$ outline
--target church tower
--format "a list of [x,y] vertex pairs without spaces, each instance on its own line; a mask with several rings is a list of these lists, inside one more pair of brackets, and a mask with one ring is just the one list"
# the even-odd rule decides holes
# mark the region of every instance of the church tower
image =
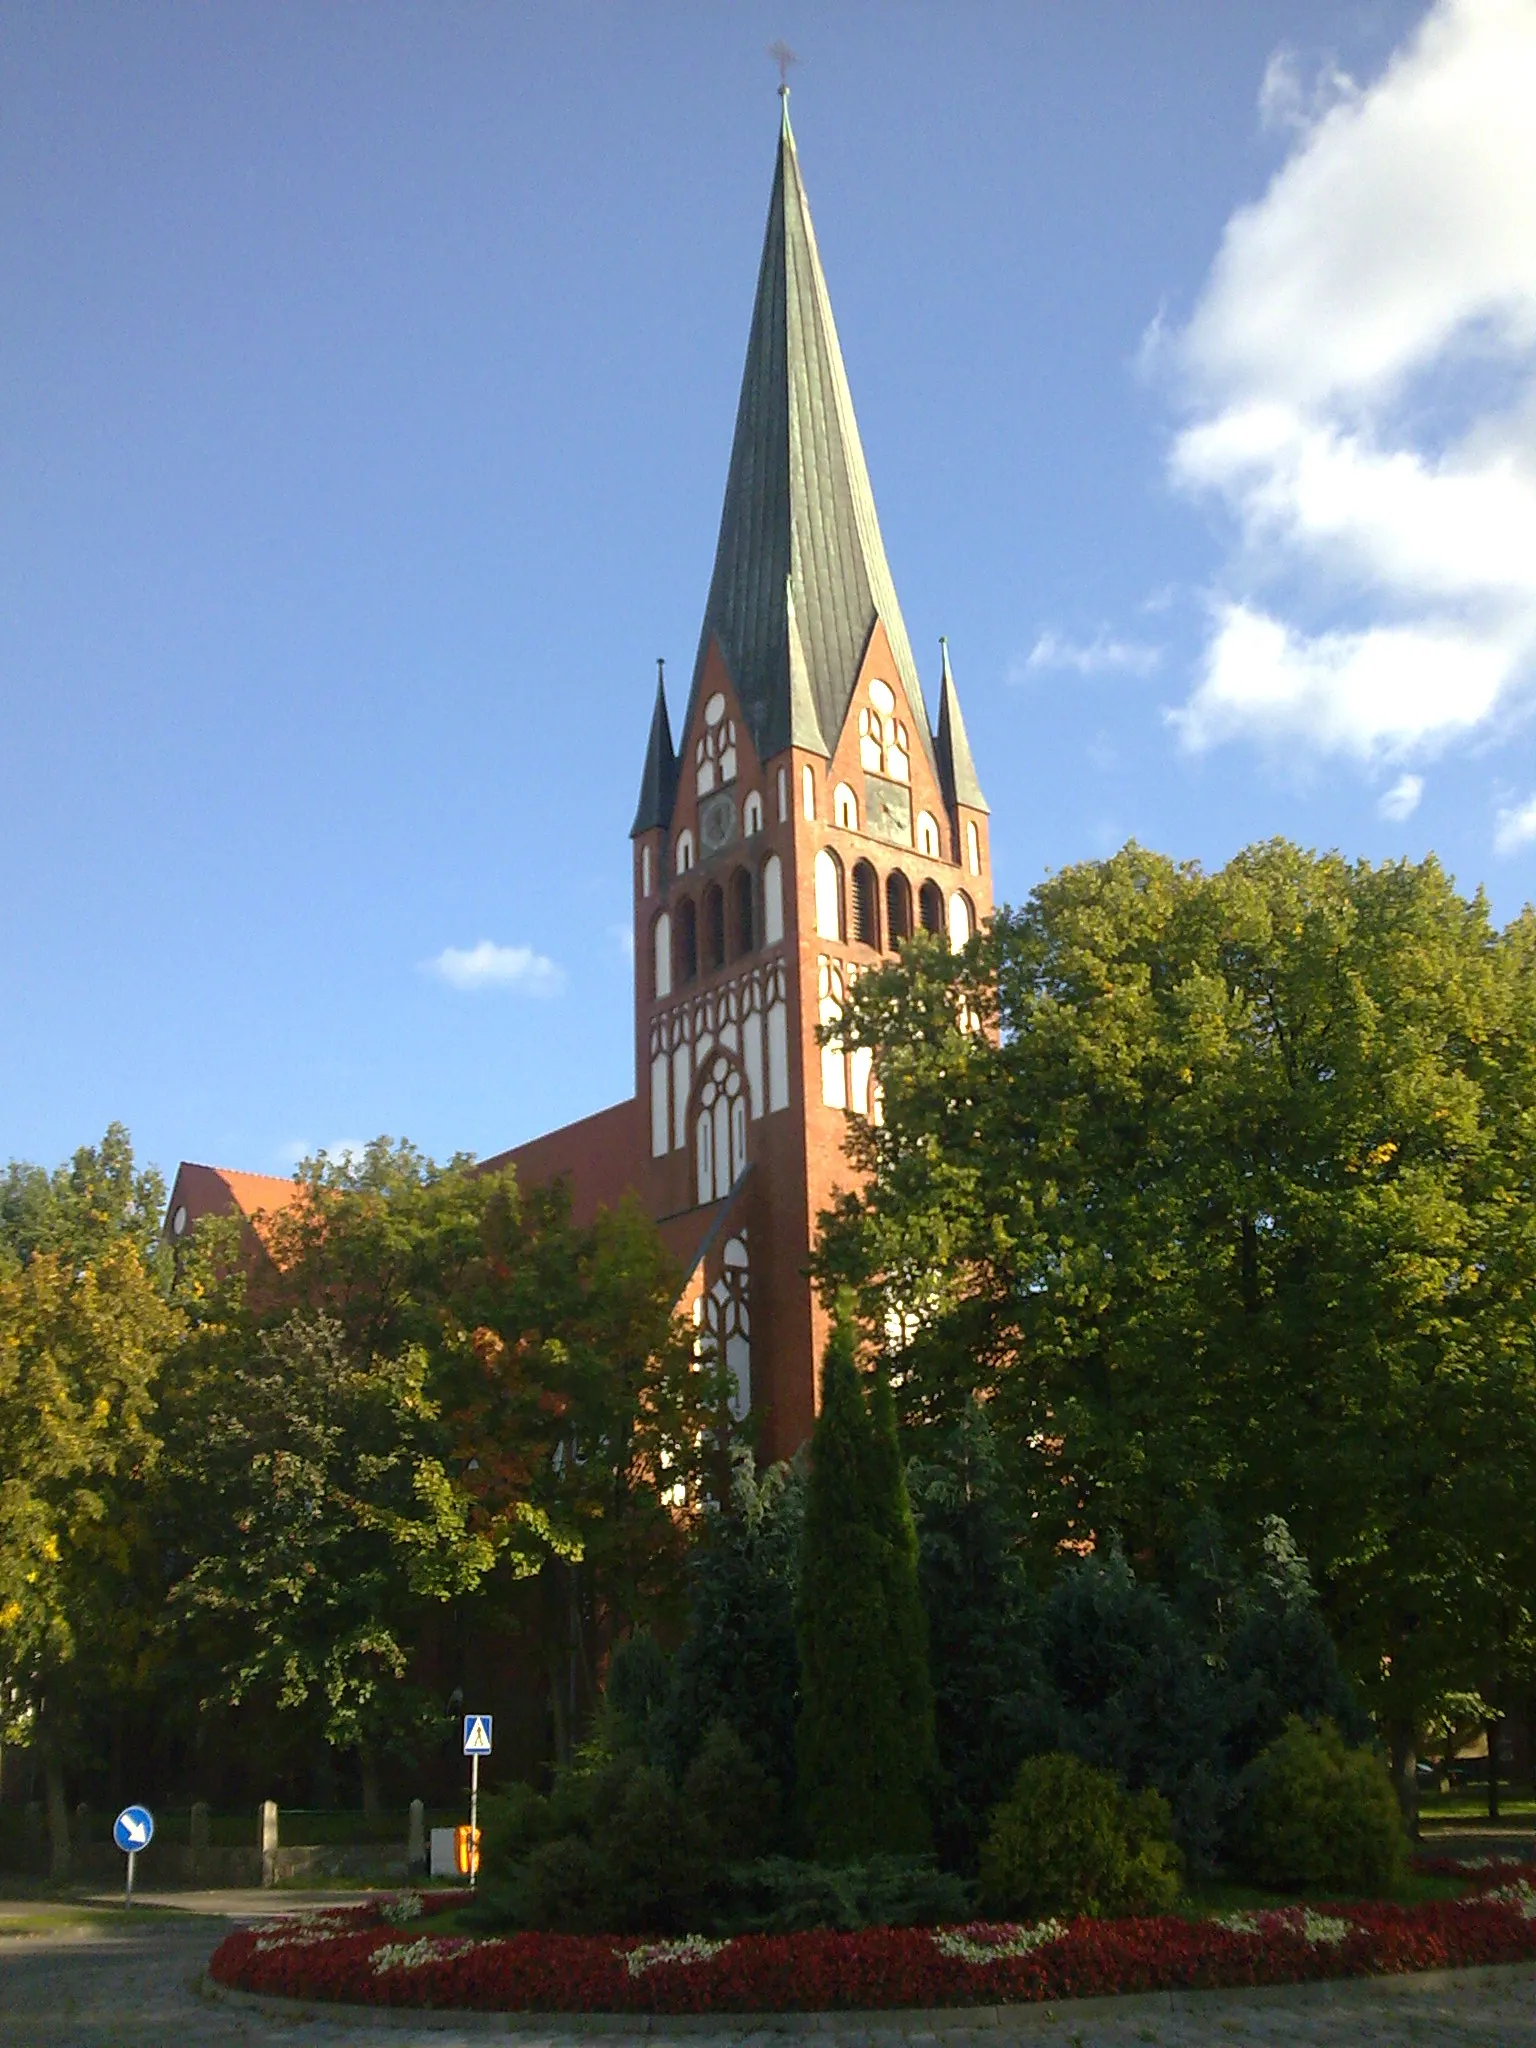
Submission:
[[659,678],[633,832],[637,1130],[649,1158],[634,1163],[654,1216],[698,1245],[692,1311],[736,1374],[738,1408],[758,1412],[766,1454],[788,1456],[812,1429],[825,1324],[806,1272],[819,1212],[854,1179],[844,1152],[848,1117],[872,1112],[869,1057],[818,1046],[817,1025],[834,1019],[852,981],[921,927],[962,945],[992,911],[989,822],[943,643],[934,731],[890,575],[788,116],[787,93],[717,546],[692,681],[675,743]]

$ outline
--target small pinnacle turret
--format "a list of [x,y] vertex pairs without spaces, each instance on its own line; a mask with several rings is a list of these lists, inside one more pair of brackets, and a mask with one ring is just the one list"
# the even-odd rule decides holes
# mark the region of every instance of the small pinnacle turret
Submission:
[[677,766],[665,696],[663,659],[657,658],[658,680],[637,810],[630,837],[634,838],[651,829],[665,829],[670,821],[677,780]]
[[980,788],[952,674],[946,639],[941,637],[941,682],[938,731],[936,737],[939,774],[946,798],[951,806],[963,806],[987,814],[989,807]]

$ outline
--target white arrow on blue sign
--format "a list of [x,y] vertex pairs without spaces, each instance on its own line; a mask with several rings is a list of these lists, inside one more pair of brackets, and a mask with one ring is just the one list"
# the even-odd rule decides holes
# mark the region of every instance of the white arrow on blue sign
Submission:
[[124,1853],[133,1853],[144,1850],[154,1835],[154,1818],[147,1808],[135,1805],[124,1809],[114,1822],[113,1835],[116,1844]]
[[489,1755],[492,1751],[492,1729],[493,1717],[489,1715],[465,1715],[463,1722],[463,1753],[467,1756]]

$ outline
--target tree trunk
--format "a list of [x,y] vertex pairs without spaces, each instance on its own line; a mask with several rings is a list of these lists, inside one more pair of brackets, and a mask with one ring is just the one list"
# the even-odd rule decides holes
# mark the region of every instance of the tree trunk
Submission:
[[71,1849],[68,1812],[62,1763],[56,1753],[48,1751],[44,1763],[48,1826],[50,1842],[50,1876],[57,1881],[67,1881],[71,1873]]
[[360,1745],[358,1751],[364,1818],[370,1824],[378,1822],[382,1811],[378,1762],[377,1755],[369,1745]]
[[1487,1747],[1487,1816],[1490,1821],[1498,1821],[1500,1817],[1500,1798],[1498,1744],[1499,1721],[1490,1717],[1485,1723],[1485,1736]]
[[1390,1742],[1393,1774],[1400,1804],[1410,1837],[1419,1840],[1419,1824],[1417,1766],[1417,1729],[1412,1722],[1396,1721],[1391,1726]]

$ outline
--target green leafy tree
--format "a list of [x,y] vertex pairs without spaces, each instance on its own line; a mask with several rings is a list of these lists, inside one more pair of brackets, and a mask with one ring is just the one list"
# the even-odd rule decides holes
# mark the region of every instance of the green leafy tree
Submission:
[[916,1571],[916,1540],[902,1469],[889,1388],[879,1375],[867,1400],[855,1358],[853,1321],[842,1314],[829,1337],[823,1368],[821,1407],[811,1445],[797,1616],[802,1700],[797,1730],[797,1784],[800,1809],[816,1855],[825,1862],[847,1862],[879,1852],[922,1852],[931,1844],[930,1802],[936,1771],[926,1635]]
[[1233,1529],[1282,1515],[1313,1563],[1327,1621],[1392,1741],[1406,1789],[1418,1731],[1443,1696],[1529,1664],[1536,1571],[1531,1518],[1515,1505],[1536,1445],[1536,1238],[1530,1218],[1536,1095],[1533,921],[1494,932],[1483,899],[1460,897],[1434,860],[1373,867],[1273,843],[1250,849],[1213,875],[1133,847],[1052,877],[961,955],[915,941],[892,968],[860,978],[842,1026],[848,1041],[871,1048],[882,1080],[884,1123],[853,1126],[850,1147],[869,1180],[825,1219],[819,1265],[825,1285],[856,1284],[871,1334],[899,1327],[902,1400],[911,1421],[953,1419],[973,1392],[985,1395],[1041,1561],[1114,1532],[1163,1574],[1194,1511],[1209,1503]]

